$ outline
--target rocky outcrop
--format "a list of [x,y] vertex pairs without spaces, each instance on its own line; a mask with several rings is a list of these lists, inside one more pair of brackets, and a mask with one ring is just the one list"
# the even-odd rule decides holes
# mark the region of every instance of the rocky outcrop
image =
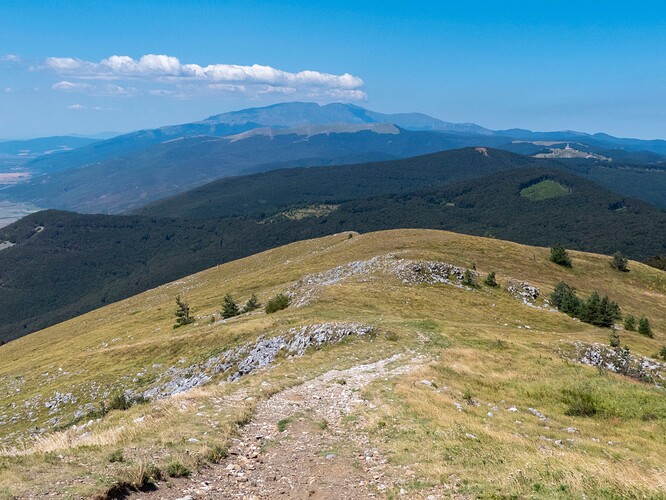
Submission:
[[[372,335],[375,331],[375,327],[353,322],[328,322],[292,328],[278,335],[260,337],[255,341],[228,349],[199,363],[188,364],[184,358],[174,365],[167,367],[157,364],[143,369],[135,375],[128,375],[115,384],[101,388],[97,383],[84,387],[78,387],[76,393],[62,393],[57,391],[46,397],[39,394],[28,400],[21,407],[15,404],[0,413],[0,424],[25,419],[37,422],[36,413],[40,405],[48,411],[50,419],[41,427],[35,427],[29,432],[31,436],[43,435],[54,427],[87,419],[96,419],[100,405],[113,394],[124,394],[126,401],[157,400],[169,397],[208,383],[222,375],[222,383],[231,382],[258,369],[269,366],[281,355],[292,357],[302,356],[310,349],[317,349],[327,344],[338,343],[349,337]],[[154,379],[149,388],[133,389],[139,379],[147,377]],[[0,439],[0,443],[7,444],[14,442],[21,436],[14,433],[3,435]],[[15,379],[13,391],[20,392],[20,386]]]
[[[395,267],[395,272],[404,284],[445,284],[463,287],[462,285],[466,269],[448,263],[436,261],[410,261],[402,261]],[[478,274],[475,270],[470,270],[474,282],[478,281]]]
[[507,284],[507,291],[516,298],[520,300],[527,305],[533,305],[540,295],[538,288],[526,282],[518,281],[510,278]]
[[[262,336],[254,342],[229,349],[217,356],[212,357],[203,363],[181,367],[176,366],[168,368],[158,379],[154,386],[139,395],[147,399],[160,399],[174,395],[204,384],[212,380],[215,375],[227,373],[226,381],[233,381],[256,370],[271,365],[280,354],[291,356],[302,356],[310,348],[319,348],[326,344],[337,343],[348,337],[370,335],[375,331],[374,327],[357,323],[333,323],[316,324],[293,328],[280,335],[269,337]],[[128,390],[127,395],[133,397],[139,396]]]
[[[325,287],[337,284],[346,280],[355,279],[361,282],[367,282],[378,278],[377,274],[391,275],[397,277],[404,285],[433,284],[445,284],[470,289],[462,284],[466,269],[447,263],[439,261],[422,261],[398,258],[395,254],[389,254],[362,261],[356,261],[319,273],[308,275],[294,285],[288,293],[293,307],[300,307],[310,304]],[[473,282],[478,282],[478,272],[471,270]]]
[[295,307],[299,307],[304,306],[312,302],[316,298],[319,291],[324,287],[336,284],[351,278],[356,278],[362,281],[367,281],[374,274],[385,266],[387,257],[375,257],[368,260],[351,262],[344,265],[338,266],[320,273],[309,274],[295,284],[290,291],[291,305]]
[[620,347],[616,348],[597,343],[587,344],[580,342],[575,342],[562,349],[562,355],[568,360],[607,370],[614,373],[622,374],[666,389],[666,363],[660,363],[650,358],[630,353],[629,349]]

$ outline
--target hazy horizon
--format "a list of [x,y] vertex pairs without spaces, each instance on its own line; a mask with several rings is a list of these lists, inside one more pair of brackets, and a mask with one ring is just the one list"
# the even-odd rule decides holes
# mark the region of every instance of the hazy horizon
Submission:
[[91,135],[108,131],[125,132],[199,120],[214,114],[288,101],[351,102],[381,113],[420,112],[449,122],[472,122],[493,130],[520,128],[538,131],[572,130],[646,139],[666,138],[666,103],[665,94],[666,66],[655,57],[666,48],[662,26],[666,5],[648,2],[629,6],[622,2],[578,4],[571,2],[479,2],[470,7],[451,2],[424,2],[412,7],[399,2],[334,3],[295,1],[286,6],[278,2],[143,2],[139,5],[123,0],[109,4],[88,4],[78,0],[53,6],[32,0],[0,7],[5,35],[0,51],[0,137],[6,140],[69,134]]

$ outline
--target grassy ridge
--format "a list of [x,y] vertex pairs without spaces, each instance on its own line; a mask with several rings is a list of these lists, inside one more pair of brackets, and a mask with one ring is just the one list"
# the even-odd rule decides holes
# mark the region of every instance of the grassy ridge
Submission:
[[[414,494],[433,484],[457,494],[613,497],[619,495],[658,496],[665,493],[658,477],[666,464],[666,402],[661,391],[645,384],[560,359],[560,349],[571,341],[607,342],[608,332],[574,320],[565,315],[524,305],[501,288],[482,287],[474,292],[446,285],[410,285],[382,271],[369,280],[364,275],[322,287],[311,304],[269,315],[259,312],[211,325],[209,316],[219,312],[225,293],[232,293],[240,302],[256,292],[261,302],[293,285],[307,275],[378,256],[441,261],[465,267],[474,262],[482,275],[493,269],[504,286],[510,277],[528,281],[547,293],[562,279],[586,295],[594,289],[618,302],[626,313],[651,316],[655,339],[621,331],[622,340],[635,354],[652,355],[666,342],[666,273],[632,261],[629,274],[611,270],[606,256],[572,252],[574,267],[568,270],[550,262],[548,249],[438,231],[402,230],[349,236],[345,233],[293,244],[220,266],[103,308],[0,347],[0,378],[8,389],[17,383],[20,391],[5,391],[0,397],[1,418],[8,419],[10,410],[39,395],[41,403],[56,391],[74,393],[78,403],[64,406],[66,412],[90,401],[91,387],[102,386],[116,391],[149,385],[151,372],[202,361],[228,347],[296,326],[329,321],[357,321],[393,334],[371,340],[355,340],[309,354],[226,385],[211,384],[170,399],[111,412],[103,421],[41,439],[20,452],[0,456],[0,491],[6,494],[37,493],[59,477],[58,495],[90,494],[104,489],[150,461],[161,467],[176,459],[195,469],[215,445],[224,446],[238,424],[248,419],[257,400],[329,369],[345,367],[403,352],[421,353],[429,360],[420,372],[371,385],[363,396],[378,406],[376,411],[358,414],[360,425],[393,464],[412,464],[417,475],[406,487]],[[584,387],[598,400],[599,413],[591,418],[566,416],[565,389]],[[197,323],[173,331],[174,297],[179,294],[191,302]],[[53,415],[40,403],[32,417],[4,425],[5,435],[44,425]],[[126,461],[109,463],[108,458],[114,450],[122,450]],[[230,406],[225,398],[242,390],[245,395]],[[534,407],[549,419],[545,423],[527,410]]]
[[[191,220],[157,217],[84,215],[52,211],[34,214],[0,231],[0,241],[8,240],[18,244],[0,252],[0,301],[7,306],[0,311],[0,339],[11,339],[210,266],[294,241],[350,230],[363,232],[406,227],[443,229],[479,235],[486,235],[544,246],[562,243],[570,248],[611,254],[618,250],[633,258],[640,259],[666,253],[666,212],[639,201],[625,198],[565,172],[542,168],[522,168],[497,173],[478,179],[411,192],[402,192],[346,201],[324,211],[297,202],[284,208],[283,203],[305,193],[306,199],[328,202],[342,195],[341,188],[354,177],[337,178],[338,184],[318,183],[320,191],[308,191],[314,176],[299,188],[304,173],[285,171],[281,173],[284,183],[271,186],[276,198],[264,204],[261,188],[245,200],[254,217]],[[442,155],[422,158],[424,167],[430,164],[431,172],[424,171],[420,181],[439,175],[446,176],[460,158],[478,161],[479,169],[507,167],[520,157],[502,152],[490,152],[491,159],[473,149],[447,154],[453,163],[441,165]],[[570,196],[533,202],[521,196],[520,190],[544,179],[555,181],[572,190]],[[360,191],[382,172],[379,166],[364,179],[357,177]],[[309,217],[292,217],[294,210]],[[194,215],[185,204],[187,214]],[[229,207],[228,200],[219,203]]]

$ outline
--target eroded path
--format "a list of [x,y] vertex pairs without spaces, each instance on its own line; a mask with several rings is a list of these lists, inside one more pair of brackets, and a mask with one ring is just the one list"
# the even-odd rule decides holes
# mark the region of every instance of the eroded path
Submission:
[[382,498],[382,492],[393,486],[390,467],[378,451],[370,446],[368,439],[353,423],[355,410],[371,403],[363,399],[360,391],[374,380],[385,379],[409,372],[422,364],[423,359],[408,359],[403,355],[396,355],[390,358],[340,371],[334,370],[312,380],[279,393],[259,404],[251,422],[243,428],[238,438],[233,441],[228,458],[223,463],[194,474],[188,479],[171,480],[169,487],[163,484],[156,492],[135,494],[132,498],[157,499],[269,498],[313,498],[318,499]]

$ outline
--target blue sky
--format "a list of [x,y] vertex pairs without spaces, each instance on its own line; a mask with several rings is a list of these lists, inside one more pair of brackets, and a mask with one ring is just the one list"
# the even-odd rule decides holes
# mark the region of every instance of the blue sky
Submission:
[[473,122],[494,129],[517,127],[541,130],[571,129],[643,138],[666,138],[666,6],[661,2],[573,2],[497,1],[493,2],[427,1],[292,1],[287,3],[264,1],[158,1],[4,0],[0,5],[0,138],[131,130],[196,120],[225,111],[291,100],[348,101],[382,112],[420,111],[448,121]]

